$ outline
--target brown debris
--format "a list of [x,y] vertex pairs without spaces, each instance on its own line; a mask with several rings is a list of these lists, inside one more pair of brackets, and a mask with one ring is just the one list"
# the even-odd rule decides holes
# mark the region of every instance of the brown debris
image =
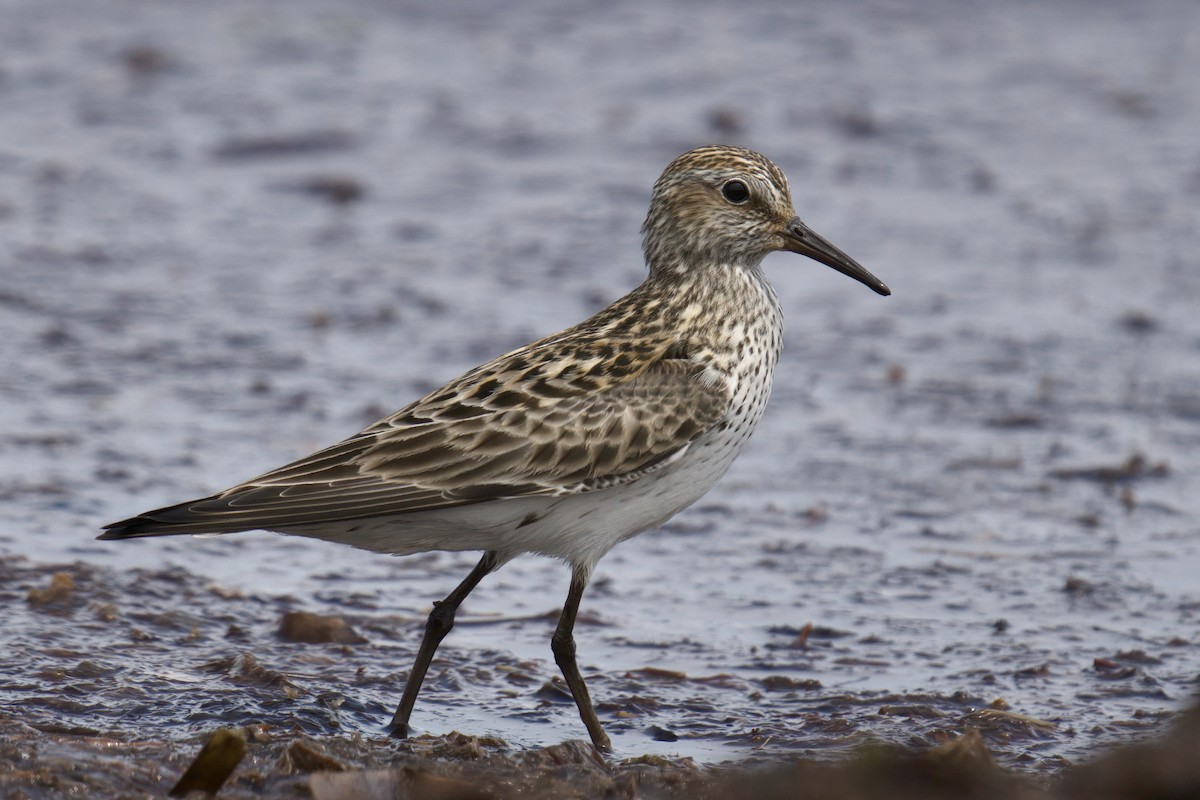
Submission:
[[253,654],[247,652],[212,661],[202,665],[201,669],[211,673],[226,675],[236,684],[241,685],[264,687],[279,690],[284,696],[295,699],[301,692],[283,672],[263,666]]
[[808,622],[803,627],[791,645],[793,648],[802,649],[807,647],[808,640],[812,632],[814,627],[812,622]]
[[309,773],[322,772],[342,772],[346,770],[346,765],[305,741],[294,741],[286,748],[283,766],[297,772]]
[[929,760],[938,764],[979,771],[987,771],[996,769],[996,763],[977,729],[969,727],[963,735],[946,742],[928,753]]
[[283,641],[312,644],[362,644],[369,641],[357,633],[341,617],[321,615],[309,612],[287,612],[281,619],[278,635]]
[[529,766],[556,766],[575,765],[605,767],[605,762],[592,745],[582,740],[569,740],[559,744],[531,751],[523,756],[523,762]]
[[640,678],[652,680],[679,681],[684,681],[688,679],[687,673],[650,666],[627,672],[626,676],[632,678]]
[[27,602],[33,606],[46,606],[63,604],[71,599],[76,589],[76,584],[72,576],[65,572],[56,572],[51,577],[49,585],[45,588],[35,588],[28,591]]
[[294,191],[322,198],[335,206],[342,206],[361,200],[366,194],[366,188],[360,180],[349,176],[333,174],[320,174],[304,178],[292,183],[281,184],[279,188],[288,191]]
[[127,70],[132,74],[138,76],[143,76],[160,73],[168,70],[171,66],[171,58],[163,49],[150,45],[136,45],[127,48],[119,55]]
[[1170,473],[1170,466],[1165,462],[1152,463],[1141,453],[1134,453],[1119,465],[1111,466],[1106,465],[1086,468],[1068,468],[1053,470],[1049,473],[1051,477],[1062,479],[1070,479],[1087,480],[1105,484],[1126,483],[1147,478],[1166,478]]
[[197,795],[204,797],[214,797],[246,754],[246,741],[242,734],[227,728],[221,728],[212,734],[195,759],[169,793],[169,797],[189,797]]
[[821,682],[816,679],[798,679],[783,675],[770,675],[758,682],[766,689],[773,691],[786,691],[803,690],[808,691],[822,688]]
[[356,138],[346,130],[328,129],[252,137],[227,139],[216,146],[212,152],[215,157],[225,160],[254,159],[277,157],[308,156],[321,153],[338,152],[353,149],[357,143]]

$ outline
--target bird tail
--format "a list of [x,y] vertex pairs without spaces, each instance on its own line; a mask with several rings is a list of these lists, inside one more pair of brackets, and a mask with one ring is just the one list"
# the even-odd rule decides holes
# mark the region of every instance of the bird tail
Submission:
[[195,500],[146,512],[137,516],[103,526],[103,532],[96,538],[100,540],[114,540],[172,535],[228,533],[246,529],[230,525],[229,520],[223,520],[218,517],[196,514],[192,509],[196,504],[213,498],[205,498],[199,501]]

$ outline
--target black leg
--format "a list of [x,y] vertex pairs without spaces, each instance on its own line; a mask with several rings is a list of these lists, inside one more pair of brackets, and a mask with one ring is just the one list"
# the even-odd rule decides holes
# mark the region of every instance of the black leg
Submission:
[[588,581],[588,573],[577,568],[573,572],[568,596],[552,640],[552,650],[578,708],[580,716],[588,731],[594,746],[601,752],[612,752],[611,743],[598,718],[576,661],[576,647],[573,635],[573,630],[580,602]]
[[409,721],[419,691],[436,650],[440,643],[453,627],[455,614],[460,604],[487,574],[495,568],[498,558],[496,553],[488,551],[465,579],[442,601],[436,601],[427,622],[424,635],[415,661],[405,686],[402,698],[388,728],[391,735],[400,738],[407,738]]

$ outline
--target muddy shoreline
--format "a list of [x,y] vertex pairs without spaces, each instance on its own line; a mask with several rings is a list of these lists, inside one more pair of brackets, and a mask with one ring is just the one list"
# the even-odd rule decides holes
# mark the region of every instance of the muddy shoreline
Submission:
[[[682,684],[748,692],[760,702],[786,706],[811,693],[821,696],[808,711],[779,716],[792,738],[780,742],[768,729],[742,730],[751,756],[718,764],[620,750],[607,760],[578,738],[548,745],[515,745],[500,738],[454,732],[395,741],[381,731],[391,707],[364,697],[396,695],[404,674],[373,674],[369,652],[389,638],[414,638],[420,621],[361,612],[329,617],[291,610],[301,604],[295,597],[269,597],[230,590],[184,570],[120,572],[79,563],[46,567],[7,557],[0,561],[0,601],[28,609],[28,624],[6,632],[13,646],[2,661],[7,693],[24,692],[23,702],[0,705],[0,788],[10,797],[54,797],[69,793],[159,797],[176,785],[214,731],[235,737],[246,751],[227,780],[216,778],[221,797],[696,797],[886,797],[900,779],[913,796],[1044,798],[1084,796],[1077,787],[1114,786],[1112,797],[1151,797],[1158,782],[1200,786],[1200,772],[1181,753],[1195,750],[1198,715],[1148,714],[1125,720],[1120,738],[1139,743],[1073,760],[1037,756],[1040,749],[1062,752],[1062,740],[1097,734],[1011,711],[1008,703],[954,695],[832,695],[819,684],[777,676],[749,684],[732,675],[695,676],[653,667],[598,680],[606,695],[596,707],[622,742],[632,728],[664,741],[715,734],[711,724],[671,730],[659,724],[661,711],[704,721],[715,710],[701,698],[666,709]],[[437,662],[425,711],[458,719],[464,694],[498,706],[525,701],[527,722],[544,715],[575,717],[568,693],[546,665],[485,651]],[[1106,681],[1153,691],[1141,668],[1157,659],[1142,652],[1119,654],[1094,666]],[[110,642],[102,652],[88,647],[95,639]],[[742,726],[729,716],[727,735]]]

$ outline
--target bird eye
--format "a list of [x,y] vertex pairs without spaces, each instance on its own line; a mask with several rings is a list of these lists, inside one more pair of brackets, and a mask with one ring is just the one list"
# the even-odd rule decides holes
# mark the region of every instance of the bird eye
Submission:
[[722,194],[726,200],[734,204],[741,204],[747,201],[750,197],[750,193],[747,187],[743,182],[736,180],[731,180],[722,187]]

